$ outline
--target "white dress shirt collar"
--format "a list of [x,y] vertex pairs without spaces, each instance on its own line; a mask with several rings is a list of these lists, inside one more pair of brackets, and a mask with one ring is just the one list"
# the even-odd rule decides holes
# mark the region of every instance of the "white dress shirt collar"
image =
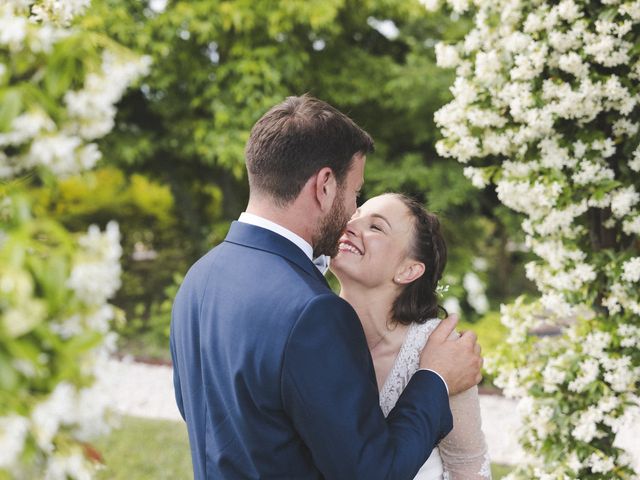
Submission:
[[276,223],[254,214],[243,212],[237,221],[260,227],[271,231],[284,237],[292,242],[302,250],[309,259],[313,261],[313,247],[308,242],[298,235]]

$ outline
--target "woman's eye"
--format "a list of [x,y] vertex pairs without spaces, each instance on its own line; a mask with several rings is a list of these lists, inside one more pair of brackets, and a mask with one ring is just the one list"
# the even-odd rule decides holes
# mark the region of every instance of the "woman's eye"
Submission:
[[376,230],[381,231],[383,230],[378,226],[374,224],[372,224],[371,227],[372,230]]

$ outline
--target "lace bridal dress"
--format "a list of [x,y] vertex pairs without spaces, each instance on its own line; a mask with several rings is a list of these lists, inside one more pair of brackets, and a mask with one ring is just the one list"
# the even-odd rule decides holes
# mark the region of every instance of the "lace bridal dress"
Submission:
[[[477,480],[491,479],[490,461],[487,452],[487,446],[481,428],[481,421],[477,386],[449,399],[454,422],[453,430],[442,440],[419,471],[414,480]],[[411,324],[406,337],[393,366],[380,392],[380,405],[386,417],[392,409],[411,377],[419,369],[419,357],[428,337],[440,322],[437,318],[422,324]]]

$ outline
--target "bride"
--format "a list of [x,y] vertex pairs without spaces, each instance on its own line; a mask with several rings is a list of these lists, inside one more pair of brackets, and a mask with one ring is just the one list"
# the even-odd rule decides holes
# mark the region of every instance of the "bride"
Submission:
[[[341,296],[353,306],[361,320],[373,361],[380,395],[380,405],[385,416],[389,414],[409,380],[418,368],[420,353],[429,335],[439,323],[436,288],[446,264],[446,247],[436,216],[426,211],[418,202],[399,194],[386,194],[370,199],[359,208],[351,219],[340,241],[339,253],[331,262],[331,269],[341,284]],[[415,478],[419,480],[459,480],[490,479],[491,475],[486,443],[482,432],[477,387],[449,398],[454,421],[454,428],[433,451]]]

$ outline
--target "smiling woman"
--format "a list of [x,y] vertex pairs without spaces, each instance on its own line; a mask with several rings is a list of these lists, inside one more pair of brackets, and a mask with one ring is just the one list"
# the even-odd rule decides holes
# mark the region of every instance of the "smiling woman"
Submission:
[[[437,216],[426,211],[420,203],[401,194],[385,194],[370,199],[355,212],[339,242],[339,252],[331,263],[331,268],[341,284],[341,296],[353,306],[361,320],[373,362],[380,395],[380,405],[385,415],[390,413],[413,374],[418,370],[420,353],[440,321],[436,317],[443,308],[438,306],[436,290],[446,264],[447,250]],[[451,397],[450,404],[454,419],[454,428],[433,451],[415,478],[421,480],[458,479],[491,479],[490,465],[481,426],[477,387]]]
[[[438,315],[439,306],[437,300],[436,289],[446,264],[447,250],[437,216],[428,212],[415,200],[399,194],[385,194],[371,199],[356,211],[339,243],[340,253],[332,260],[332,269],[341,282],[343,290],[350,287],[350,282],[361,283],[369,288],[380,288],[391,287],[395,297],[392,316],[394,321],[404,324],[419,323]],[[356,262],[350,261],[349,254],[355,254],[360,261]]]

